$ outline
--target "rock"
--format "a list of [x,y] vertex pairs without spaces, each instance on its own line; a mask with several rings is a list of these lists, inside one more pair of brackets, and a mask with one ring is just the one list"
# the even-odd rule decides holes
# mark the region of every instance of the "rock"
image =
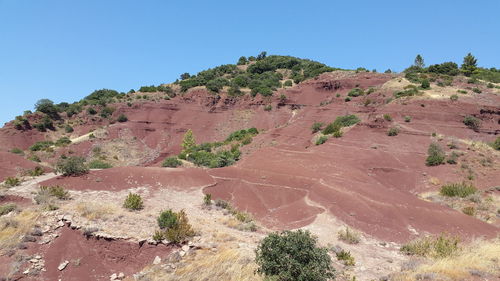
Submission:
[[39,260],[39,259],[43,258],[39,255],[36,255],[34,258]]
[[121,280],[121,279],[125,278],[125,274],[122,272],[119,273],[117,278]]
[[110,275],[110,281],[115,281],[117,278],[117,274],[116,273],[112,273],[114,274]]
[[22,273],[26,275],[29,274],[29,269],[27,269]]
[[183,245],[181,249],[183,250],[181,251],[187,252],[189,250],[189,246],[185,245]]
[[341,246],[337,245],[334,246],[329,249],[336,254],[337,254],[343,251],[343,248]]
[[69,261],[65,260],[67,261],[62,262],[58,267],[59,272],[60,271],[64,270],[69,263]]
[[161,258],[158,256],[156,256],[153,262],[153,265],[157,265],[161,263]]
[[179,253],[180,252],[176,252],[172,253],[172,254],[168,256],[168,262],[173,263],[180,261],[182,258]]
[[32,263],[37,263],[38,261],[38,259],[32,258],[34,259],[30,259],[29,262]]
[[183,257],[185,256],[186,252],[182,250],[179,252],[179,254],[182,258]]

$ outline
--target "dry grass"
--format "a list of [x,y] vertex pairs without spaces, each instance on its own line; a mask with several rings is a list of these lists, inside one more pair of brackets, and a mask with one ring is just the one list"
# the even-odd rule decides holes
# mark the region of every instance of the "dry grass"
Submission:
[[473,242],[460,250],[457,254],[443,258],[431,259],[414,270],[410,272],[405,272],[392,280],[415,280],[418,275],[429,274],[433,273],[446,278],[446,280],[470,280],[472,277],[471,272],[491,275],[496,276],[500,276],[500,237],[489,241],[479,240]]
[[98,219],[105,220],[108,216],[117,212],[117,207],[109,204],[105,204],[105,205],[93,202],[80,202],[74,207],[79,215],[89,220],[100,220]]
[[347,243],[352,244],[358,244],[360,241],[361,240],[359,232],[356,231],[347,227],[346,228],[339,231],[338,234],[338,239]]
[[249,250],[239,250],[236,245],[227,245],[223,247],[218,248],[216,252],[206,249],[197,250],[196,254],[192,254],[186,257],[184,263],[178,267],[175,271],[170,273],[159,268],[151,268],[151,272],[145,276],[145,280],[190,281],[200,280],[211,281],[230,281],[234,280],[245,281],[258,281],[263,280],[262,277],[254,273],[257,267],[253,259],[253,252]]
[[20,243],[23,237],[32,230],[39,216],[38,212],[31,210],[25,210],[13,216],[5,217],[0,218],[0,253]]

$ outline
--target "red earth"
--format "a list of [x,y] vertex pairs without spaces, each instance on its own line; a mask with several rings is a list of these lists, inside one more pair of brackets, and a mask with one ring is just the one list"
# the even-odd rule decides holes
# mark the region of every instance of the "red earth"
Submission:
[[[378,88],[395,75],[389,74],[366,73],[352,74],[336,72],[323,74],[289,89],[281,89],[271,98],[245,96],[240,98],[209,94],[204,90],[197,89],[169,100],[134,102],[131,107],[119,102],[113,115],[126,114],[129,122],[110,124],[105,138],[88,141],[65,148],[78,155],[89,156],[94,143],[103,143],[126,137],[134,138],[139,141],[130,148],[148,152],[140,162],[142,166],[157,166],[165,157],[179,153],[182,136],[189,129],[193,130],[198,143],[224,140],[232,131],[256,126],[261,132],[251,144],[242,148],[243,157],[235,166],[218,169],[175,169],[130,167],[96,171],[82,177],[58,178],[41,183],[45,185],[59,184],[71,189],[106,190],[119,190],[142,185],[182,189],[201,188],[215,197],[229,200],[239,208],[250,211],[264,224],[275,229],[286,229],[304,226],[312,222],[319,213],[328,212],[350,225],[383,240],[404,241],[414,236],[414,229],[419,233],[453,232],[467,236],[493,236],[498,233],[498,228],[448,208],[419,199],[416,194],[438,188],[428,183],[431,178],[438,178],[443,182],[460,182],[466,177],[458,165],[425,166],[425,158],[433,133],[451,137],[486,142],[493,141],[500,132],[500,97],[484,87],[482,95],[461,95],[459,101],[453,102],[448,99],[403,99],[387,102],[394,93]],[[330,123],[339,115],[354,114],[360,117],[361,123],[352,128],[347,128],[342,138],[331,138],[323,145],[315,146],[311,126],[315,122]],[[44,137],[37,133],[15,132],[9,125],[0,132],[0,143],[9,148],[20,143],[25,147]],[[500,173],[492,167],[483,167],[471,162],[476,174],[474,184],[480,189],[487,189],[500,183]],[[84,125],[75,127],[75,132],[85,133],[104,124],[98,117],[88,117],[84,112],[75,117],[85,117]],[[377,90],[368,96],[353,97],[348,103],[344,101],[348,91],[355,87],[367,88],[373,87]],[[466,127],[462,122],[465,115],[472,115],[482,120],[482,127],[476,132]],[[479,151],[472,151],[465,143],[457,142],[459,149],[477,158],[486,157]],[[387,130],[394,126],[400,127],[400,134],[394,137],[387,136]],[[446,139],[439,142],[446,152],[451,153]],[[266,103],[274,106],[270,112],[263,109]],[[385,121],[383,114],[390,114],[393,121]],[[286,97],[286,102],[280,102],[278,97],[283,93]],[[404,122],[404,116],[411,116],[411,122]]]

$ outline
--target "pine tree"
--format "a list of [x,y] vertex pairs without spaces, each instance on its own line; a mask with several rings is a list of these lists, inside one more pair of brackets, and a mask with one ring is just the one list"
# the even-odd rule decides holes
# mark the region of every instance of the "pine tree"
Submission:
[[424,60],[422,56],[419,54],[418,54],[415,59],[414,61],[414,65],[420,68],[424,68],[425,66]]
[[182,145],[184,151],[188,152],[195,146],[196,146],[195,138],[191,129],[189,129],[185,134],[183,138]]
[[465,76],[471,76],[477,68],[477,59],[470,53],[469,53],[464,57],[463,62],[462,66],[461,64],[461,69]]

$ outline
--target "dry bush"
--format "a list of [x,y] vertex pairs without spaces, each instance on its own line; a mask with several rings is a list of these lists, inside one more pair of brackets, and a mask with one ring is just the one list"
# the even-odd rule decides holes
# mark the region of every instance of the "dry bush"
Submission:
[[500,250],[500,239],[497,238],[489,241],[483,240],[477,240],[465,246],[453,255],[447,257],[430,259],[425,263],[410,271],[408,271],[396,276],[392,280],[416,280],[418,276],[422,276],[426,274],[434,274],[445,277],[446,280],[471,280],[474,275],[480,274],[486,276],[500,276],[499,256]]
[[93,202],[81,202],[76,205],[76,210],[80,216],[87,218],[85,219],[94,220],[105,219],[108,215],[112,214],[116,211],[114,207],[109,205],[105,205]]
[[32,230],[37,220],[39,215],[37,212],[30,210],[25,210],[14,216],[0,218],[0,254],[5,250],[7,250],[15,246],[20,243],[23,237]]
[[338,234],[338,239],[347,243],[352,244],[358,244],[360,241],[360,234],[357,232],[347,227],[344,229],[339,231]]

